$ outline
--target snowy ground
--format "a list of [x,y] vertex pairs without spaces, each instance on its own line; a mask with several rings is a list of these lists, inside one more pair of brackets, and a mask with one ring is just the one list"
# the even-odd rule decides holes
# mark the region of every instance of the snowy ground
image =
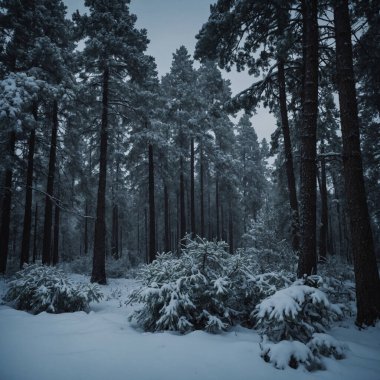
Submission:
[[[348,344],[349,348],[346,359],[339,361],[325,359],[327,370],[310,373],[301,368],[297,369],[276,370],[260,358],[259,337],[254,331],[238,327],[227,333],[214,335],[199,331],[184,336],[173,333],[145,333],[133,327],[126,319],[131,307],[124,304],[130,290],[136,286],[136,281],[127,279],[111,279],[108,286],[101,288],[106,295],[101,303],[92,305],[92,311],[88,314],[80,312],[55,315],[44,313],[35,316],[21,311],[17,311],[4,305],[0,305],[0,380],[151,380],[246,380],[269,380],[273,379],[300,380],[314,379],[323,380],[380,380],[380,326],[362,331],[358,331],[351,321],[335,327],[329,333],[336,338]],[[79,276],[73,276],[76,280],[89,281]],[[4,293],[4,284],[1,280],[0,289]]]

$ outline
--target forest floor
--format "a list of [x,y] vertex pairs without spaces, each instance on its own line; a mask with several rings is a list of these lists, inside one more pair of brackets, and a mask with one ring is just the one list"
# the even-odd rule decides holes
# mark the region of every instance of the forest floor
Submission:
[[[342,360],[324,359],[326,370],[308,373],[304,368],[277,370],[270,364],[264,362],[260,356],[260,337],[256,332],[238,326],[226,333],[215,335],[200,331],[196,331],[185,335],[168,332],[158,333],[145,333],[128,322],[127,317],[134,305],[125,305],[129,292],[139,284],[133,279],[110,279],[107,286],[102,287],[105,297],[100,303],[91,305],[90,313],[79,312],[54,315],[45,313],[34,315],[13,309],[5,305],[0,305],[0,380],[7,380],[175,380],[269,380],[273,379],[300,380],[380,380],[380,323],[375,327],[360,331],[355,326],[351,319],[332,327],[330,334],[348,345],[347,357]],[[70,275],[76,281],[89,281],[86,276]],[[6,286],[3,280],[0,280],[0,297],[4,294]]]

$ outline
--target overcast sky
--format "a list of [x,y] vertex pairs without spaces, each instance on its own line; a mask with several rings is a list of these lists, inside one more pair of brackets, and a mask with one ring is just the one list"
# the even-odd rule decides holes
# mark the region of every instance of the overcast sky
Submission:
[[[167,73],[170,69],[172,58],[172,54],[182,45],[186,46],[190,53],[193,54],[196,41],[195,36],[198,32],[203,24],[207,21],[210,11],[210,5],[214,1],[204,0],[131,0],[131,12],[137,15],[137,27],[147,29],[148,37],[150,41],[147,53],[155,57],[159,74],[160,75]],[[264,109],[260,108],[257,114],[251,119],[258,136],[260,140],[265,137],[269,142],[271,133],[275,130],[275,118]],[[250,86],[254,79],[250,77],[245,73],[230,72],[223,75],[230,80],[233,95],[244,89]],[[84,0],[64,0],[68,8],[68,14],[72,14],[78,8],[81,14],[85,12]]]

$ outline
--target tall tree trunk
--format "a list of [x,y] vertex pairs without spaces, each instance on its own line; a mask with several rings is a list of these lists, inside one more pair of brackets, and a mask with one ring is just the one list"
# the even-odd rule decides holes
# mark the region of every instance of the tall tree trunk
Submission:
[[225,233],[225,228],[224,219],[225,221],[224,215],[225,217],[224,212],[223,201],[221,201],[220,209],[221,227],[221,238],[223,241],[227,241]]
[[60,206],[61,205],[57,204],[55,205],[54,226],[53,250],[52,259],[52,263],[54,266],[58,264],[59,260],[59,238],[60,218]]
[[200,225],[201,223],[200,230],[200,235],[203,239],[205,236],[205,228],[204,207],[204,166],[203,159],[204,161],[203,152],[203,145],[201,142],[200,149]]
[[191,171],[190,175],[191,179],[190,188],[191,198],[190,213],[191,235],[193,238],[196,234],[195,215],[195,186],[194,182],[195,170],[195,161],[194,142],[194,138],[191,138]]
[[106,224],[105,219],[106,197],[107,156],[108,134],[108,105],[109,69],[107,66],[103,72],[102,95],[102,114],[100,138],[99,178],[97,200],[97,211],[95,223],[95,228],[93,254],[93,264],[91,282],[95,282],[99,284],[106,284],[105,262],[106,240]]
[[360,139],[359,124],[353,65],[351,38],[351,31],[348,0],[334,0],[334,17],[336,41],[336,56],[340,114],[343,145],[343,160],[345,184],[349,215],[352,250],[354,265],[356,284],[357,317],[355,322],[359,325],[373,325],[380,316],[380,283],[374,248],[373,238],[371,229],[366,196],[360,147]]
[[36,201],[35,207],[34,224],[33,244],[33,253],[32,255],[33,259],[33,263],[35,263],[37,258],[37,234],[38,216],[38,205]]
[[229,201],[229,253],[232,254],[234,253],[234,242],[233,225],[233,219],[232,210],[231,201]]
[[324,152],[324,147],[325,146],[321,145],[321,179],[319,185],[320,189],[321,201],[321,220],[319,232],[319,259],[322,261],[326,261],[327,255],[328,230],[328,198],[326,180],[326,166],[325,157],[323,156]]
[[315,274],[317,270],[316,239],[316,138],[318,107],[318,23],[317,19],[318,11],[318,4],[317,0],[304,0],[303,15],[303,20],[306,30],[304,44],[306,54],[305,59],[304,93],[303,112],[303,118],[301,130],[301,168],[300,179],[301,184],[300,199],[300,221],[301,243],[301,253],[299,259],[297,274],[299,278],[306,274],[307,275]]
[[88,202],[86,197],[85,206],[85,218],[84,235],[84,255],[87,256],[88,254]]
[[[23,264],[29,262],[30,239],[31,235],[32,215],[32,192],[33,178],[34,162],[35,140],[35,128],[33,128],[30,133],[28,144],[28,161],[27,168],[25,202],[23,227],[22,242],[20,258],[20,268],[22,268]],[[33,109],[33,114],[35,122],[37,123],[38,113],[37,115],[38,109],[36,104],[34,104]]]
[[118,236],[119,230],[119,222],[118,224],[119,218],[119,212],[117,203],[114,203],[112,209],[112,227],[111,248],[111,254],[115,259],[119,259],[119,238],[118,240],[119,234]]
[[11,215],[12,187],[12,181],[13,173],[11,161],[13,159],[15,147],[16,137],[16,133],[13,131],[11,131],[8,136],[7,155],[7,160],[9,161],[5,170],[4,187],[3,195],[2,199],[0,237],[0,273],[5,273],[6,271],[7,262],[9,246],[10,224]]
[[145,233],[145,262],[148,263],[149,263],[149,254],[148,237],[148,216],[147,209],[145,206],[144,211],[144,215]]
[[282,131],[284,142],[285,164],[286,169],[289,199],[290,206],[292,214],[292,247],[294,251],[298,252],[300,247],[299,244],[299,215],[294,170],[292,149],[288,117],[285,82],[285,77],[284,62],[282,58],[278,58],[278,71],[279,93],[280,110]]
[[165,252],[169,252],[171,250],[170,245],[170,239],[169,218],[169,200],[168,189],[166,184],[164,184],[164,221],[165,229],[164,236],[165,234],[164,241],[164,248]]
[[219,201],[219,181],[218,176],[217,174],[216,181],[215,199],[216,217],[216,233],[217,241],[220,241],[221,239],[220,229],[219,216],[219,206],[220,208]]
[[50,265],[52,260],[51,254],[52,248],[51,244],[52,240],[52,230],[53,202],[52,198],[54,194],[54,181],[56,165],[56,151],[57,143],[58,121],[58,107],[57,100],[53,100],[52,117],[52,126],[49,163],[46,194],[45,199],[45,206],[44,227],[43,244],[42,259],[42,263],[46,265]]
[[180,201],[180,228],[179,245],[181,245],[181,240],[185,237],[186,233],[186,222],[185,201],[185,187],[184,183],[183,166],[183,159],[181,156],[180,163],[180,195],[179,193]]
[[149,159],[148,157],[149,165],[149,263],[153,262],[156,257],[156,238],[155,217],[155,201],[154,186],[155,188],[154,181],[154,164],[153,149],[153,145],[149,143],[148,153]]

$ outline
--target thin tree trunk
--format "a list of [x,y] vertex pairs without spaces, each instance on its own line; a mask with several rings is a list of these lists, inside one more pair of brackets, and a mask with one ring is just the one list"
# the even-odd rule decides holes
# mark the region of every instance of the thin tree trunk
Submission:
[[58,107],[57,100],[53,100],[52,122],[52,126],[49,163],[46,194],[45,199],[45,206],[44,227],[43,244],[42,259],[42,263],[46,265],[50,265],[52,260],[51,254],[52,248],[51,244],[52,240],[52,227],[53,207],[53,203],[52,198],[54,194],[54,181],[56,165],[57,131],[58,133]]
[[144,211],[144,215],[145,233],[145,262],[148,263],[149,263],[149,255],[148,238],[148,219],[147,208],[145,207]]
[[148,153],[149,159],[148,157],[149,163],[149,263],[153,262],[156,257],[156,239],[155,216],[155,209],[154,178],[154,165],[153,148],[152,144],[149,144]]
[[85,206],[85,218],[84,235],[84,255],[87,256],[88,254],[88,216],[88,202],[86,197]]
[[233,219],[231,202],[230,200],[229,205],[229,253],[232,254],[234,253],[234,242],[233,225]]
[[323,157],[324,151],[324,147],[322,144],[321,149],[321,179],[319,184],[320,189],[321,201],[321,219],[319,233],[319,260],[326,261],[327,255],[328,230],[328,198],[326,180],[326,164],[324,156]]
[[191,235],[193,238],[196,234],[195,215],[195,186],[194,182],[195,170],[195,161],[194,142],[194,138],[191,138],[191,171],[190,175],[191,179],[190,188],[191,198],[190,213]]
[[38,206],[37,201],[35,205],[34,223],[34,227],[33,244],[33,253],[32,255],[33,259],[33,263],[35,263],[37,258],[37,234],[38,216]]
[[52,256],[52,263],[54,266],[58,264],[59,260],[59,238],[60,218],[60,208],[59,204],[56,204],[55,208],[54,225],[53,253]]
[[217,175],[216,179],[216,183],[215,198],[216,217],[216,233],[217,241],[220,241],[221,239],[220,231],[219,218],[219,180]]
[[336,57],[341,126],[343,145],[343,160],[345,184],[349,215],[352,250],[354,265],[356,284],[357,317],[356,322],[359,326],[366,325],[373,325],[380,316],[380,283],[374,248],[373,238],[371,229],[366,196],[360,147],[360,135],[356,93],[353,66],[350,17],[349,13],[348,0],[334,0],[334,17],[336,41]]
[[164,236],[165,234],[164,248],[165,252],[169,252],[171,250],[170,247],[170,238],[169,219],[169,200],[168,189],[166,184],[164,184],[164,219],[165,231]]
[[203,159],[204,161],[203,152],[203,146],[201,142],[200,149],[200,222],[201,226],[200,235],[203,239],[205,236],[205,227],[204,208],[204,166]]
[[106,197],[107,156],[108,134],[108,97],[109,75],[109,68],[105,67],[103,74],[102,95],[102,115],[100,137],[99,177],[97,201],[97,211],[95,223],[95,228],[93,254],[93,264],[91,282],[95,282],[99,284],[107,284],[105,269],[106,237],[106,224],[105,219]]
[[301,182],[300,203],[301,254],[300,254],[297,273],[298,277],[315,274],[317,270],[316,239],[316,138],[318,107],[318,23],[317,19],[318,13],[318,4],[317,0],[305,0],[303,10],[303,20],[306,30],[304,44],[306,53],[305,60],[304,94],[303,111],[303,120],[301,130],[301,169],[300,178]]
[[13,130],[9,133],[7,150],[8,155],[7,158],[9,162],[5,171],[4,188],[2,200],[2,208],[0,236],[0,273],[5,273],[6,271],[7,262],[9,247],[9,241],[10,229],[9,231],[11,216],[12,186],[12,179],[13,173],[12,166],[10,161],[13,159],[15,147],[16,138],[16,134]]
[[290,206],[292,214],[292,247],[294,251],[299,252],[299,215],[294,170],[292,149],[288,117],[285,82],[285,72],[283,59],[279,58],[278,62],[279,97],[282,131],[284,142],[285,164],[286,169],[289,199]]
[[[30,240],[31,236],[32,214],[32,192],[33,178],[34,162],[35,140],[35,128],[33,128],[30,133],[28,144],[28,162],[27,166],[26,187],[25,199],[24,216],[23,227],[22,242],[20,258],[20,268],[22,268],[23,264],[29,262]],[[38,111],[36,103],[33,107],[33,114],[36,124],[38,116],[37,113]]]
[[186,233],[186,223],[185,202],[185,188],[184,184],[183,165],[183,159],[181,156],[180,163],[180,228],[179,245],[181,244],[181,240],[185,237]]

